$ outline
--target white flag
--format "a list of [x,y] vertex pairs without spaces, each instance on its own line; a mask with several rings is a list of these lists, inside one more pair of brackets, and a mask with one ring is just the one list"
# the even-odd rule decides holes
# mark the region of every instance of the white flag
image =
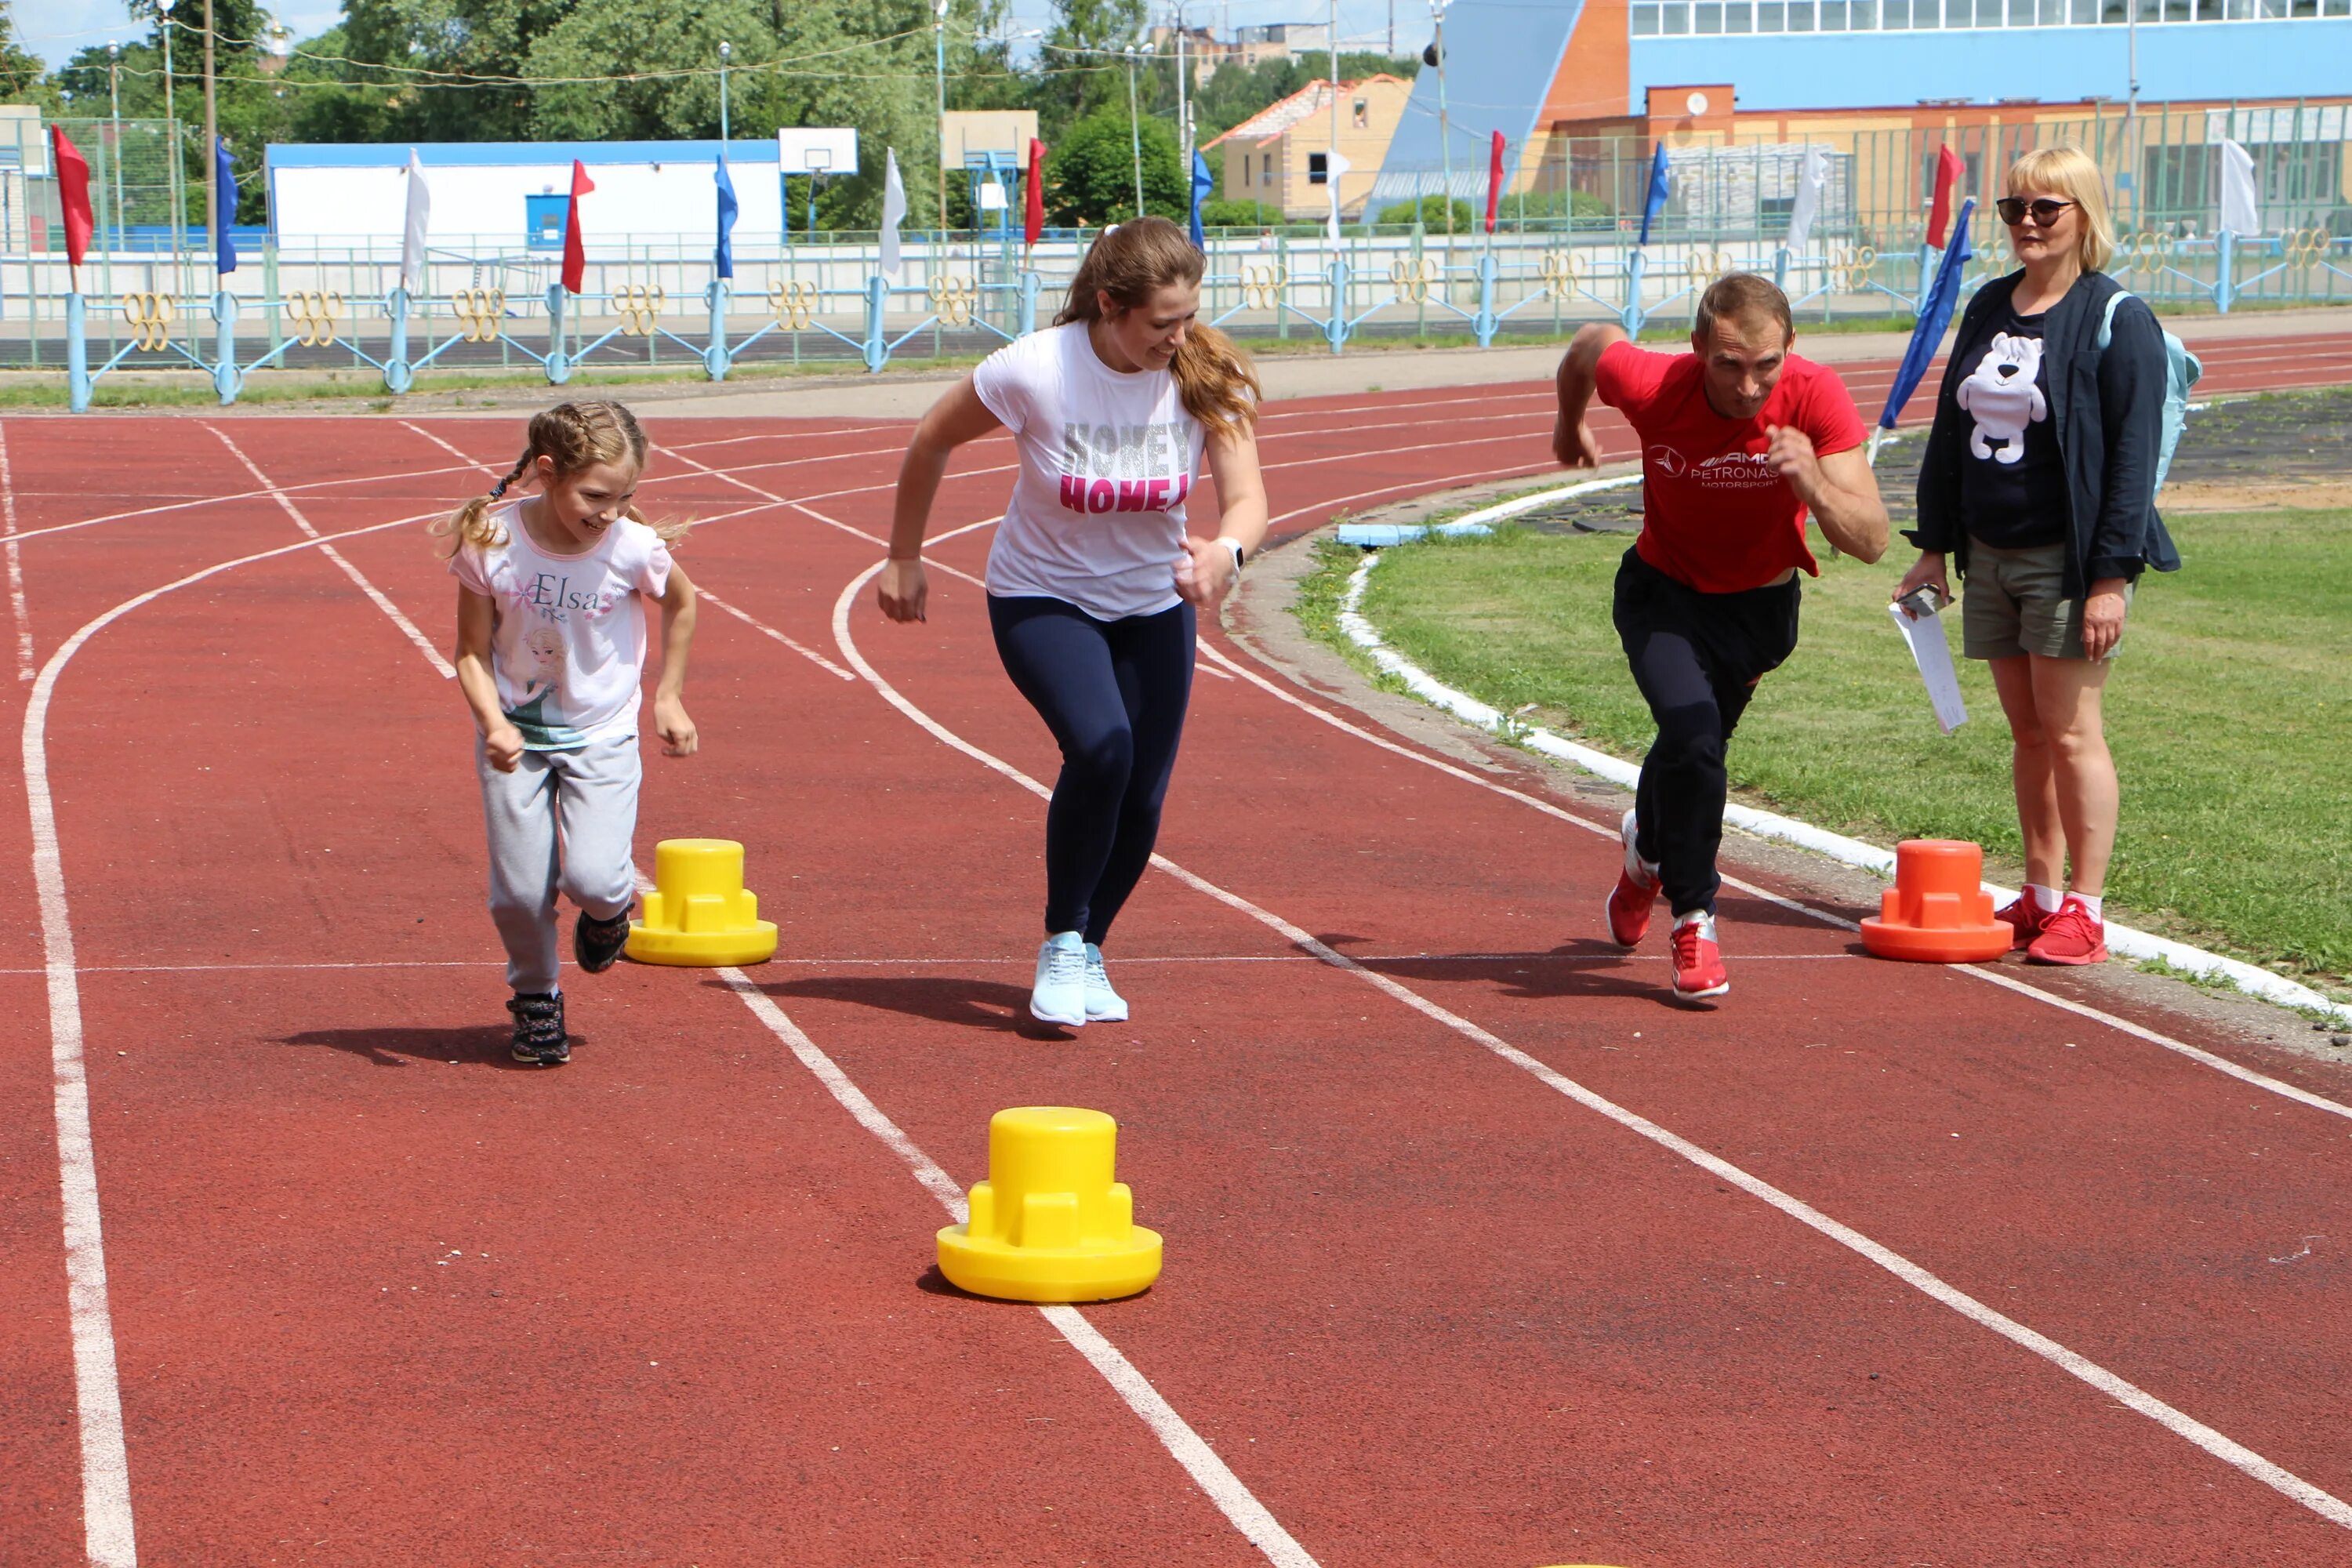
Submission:
[[1805,149],[1797,190],[1793,199],[1785,247],[1790,253],[1801,253],[1806,249],[1826,181],[1828,170],[1826,152],[1820,146],[1809,146]]
[[421,160],[413,147],[406,171],[406,205],[400,273],[401,284],[414,293],[424,289],[425,248],[430,209],[430,195]]
[[1327,181],[1330,201],[1330,212],[1328,221],[1328,239],[1335,245],[1340,242],[1341,235],[1341,177],[1352,168],[1349,161],[1335,148],[1327,154]]
[[886,182],[883,200],[879,265],[880,272],[895,279],[901,269],[899,226],[908,211],[907,197],[894,150],[886,150]]
[[2233,140],[2221,140],[2220,227],[2243,237],[2263,233],[2253,162],[2249,151]]

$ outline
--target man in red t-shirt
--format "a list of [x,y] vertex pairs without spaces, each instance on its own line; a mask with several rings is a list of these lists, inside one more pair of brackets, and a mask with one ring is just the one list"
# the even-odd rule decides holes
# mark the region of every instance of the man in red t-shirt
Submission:
[[1602,454],[1585,417],[1593,395],[1625,415],[1642,442],[1644,522],[1616,578],[1613,624],[1659,729],[1622,827],[1626,863],[1606,909],[1613,939],[1631,948],[1647,932],[1654,900],[1663,890],[1674,914],[1674,988],[1685,997],[1712,997],[1728,991],[1712,913],[1719,883],[1716,865],[1727,795],[1726,745],[1758,682],[1792,652],[1798,637],[1799,572],[1820,574],[1804,533],[1809,509],[1832,546],[1870,563],[1888,546],[1888,520],[1864,450],[1864,425],[1835,374],[1790,353],[1794,333],[1787,298],[1765,278],[1736,273],[1716,281],[1700,299],[1689,354],[1642,351],[1615,325],[1590,324],[1577,333],[1559,370],[1555,453],[1567,467],[1598,467]]

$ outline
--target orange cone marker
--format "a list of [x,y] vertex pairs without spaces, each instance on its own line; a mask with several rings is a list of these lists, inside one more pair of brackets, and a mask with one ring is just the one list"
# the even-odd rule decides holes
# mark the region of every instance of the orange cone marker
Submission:
[[2012,927],[1994,918],[1993,897],[1981,889],[1981,847],[1969,841],[1914,840],[1898,843],[1895,887],[1883,892],[1881,916],[1860,921],[1863,943],[1871,953],[1884,958],[1927,963],[1970,963],[1998,958],[2011,950]]

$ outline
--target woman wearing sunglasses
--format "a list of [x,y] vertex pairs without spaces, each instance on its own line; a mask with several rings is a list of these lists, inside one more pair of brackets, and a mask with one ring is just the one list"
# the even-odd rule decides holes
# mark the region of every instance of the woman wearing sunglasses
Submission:
[[2146,302],[2127,296],[2114,309],[2111,342],[2097,342],[2117,284],[2103,273],[2116,243],[2098,168],[2080,149],[2063,145],[2029,152],[2011,167],[1998,210],[2021,269],[1981,287],[1963,314],[1940,389],[1917,486],[1918,527],[1906,534],[1922,552],[1895,591],[1897,598],[1928,584],[1948,595],[1948,566],[1966,577],[1962,636],[1967,657],[1988,660],[2012,736],[2014,781],[2028,885],[2001,913],[2032,962],[2083,965],[2105,961],[2103,892],[2118,820],[2118,779],[2103,734],[2101,705],[2136,583],[2144,567],[2175,571],[2180,562],[2153,503],[2168,365],[2161,331]]

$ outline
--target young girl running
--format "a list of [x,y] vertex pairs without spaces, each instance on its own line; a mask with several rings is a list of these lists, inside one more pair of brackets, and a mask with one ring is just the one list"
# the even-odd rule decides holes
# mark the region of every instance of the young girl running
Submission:
[[[989,557],[986,581],[993,637],[1009,675],[1056,738],[1064,761],[1046,818],[1045,931],[1029,1010],[1038,1020],[1072,1026],[1129,1016],[1105,971],[1100,945],[1150,858],[1189,699],[1198,609],[1213,608],[1265,535],[1268,517],[1254,439],[1258,385],[1246,360],[1223,334],[1195,321],[1205,258],[1177,224],[1150,217],[1119,225],[1090,247],[1054,327],[1002,348],[928,412],[913,437],[899,476],[889,561],[877,582],[883,614],[900,622],[924,619],[928,586],[920,552],[931,506],[952,448],[1005,427],[1015,437],[1020,472]],[[1204,449],[1219,491],[1220,532],[1213,540],[1187,535],[1185,504]]]
[[[670,756],[693,754],[698,734],[680,700],[695,621],[695,590],[667,548],[682,531],[649,527],[632,503],[648,445],[632,414],[615,402],[564,403],[533,416],[523,453],[507,476],[435,530],[453,538],[448,569],[458,580],[457,675],[479,731],[477,752],[491,859],[490,908],[507,952],[514,1059],[551,1067],[570,1059],[558,970],[557,889],[579,906],[572,947],[580,968],[598,973],[616,962],[627,937],[635,881],[632,851],[641,767],[636,726],[646,639],[641,597],[661,605],[665,658],[654,702],[654,726]],[[508,499],[509,489],[527,481],[538,494]]]

